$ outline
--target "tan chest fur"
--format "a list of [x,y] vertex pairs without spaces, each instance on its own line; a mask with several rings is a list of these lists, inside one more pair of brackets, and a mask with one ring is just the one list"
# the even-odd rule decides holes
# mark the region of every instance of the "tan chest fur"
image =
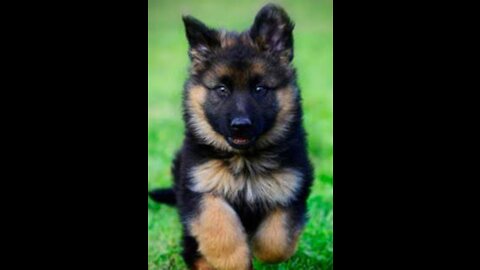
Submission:
[[259,203],[271,205],[279,204],[284,206],[292,199],[302,180],[302,175],[299,171],[289,168],[281,168],[275,158],[275,156],[266,154],[257,157],[247,158],[238,154],[227,160],[211,160],[197,166],[192,169],[191,174],[193,181],[190,187],[193,191],[204,193],[207,192],[222,196],[231,201],[236,201],[240,199],[246,200],[248,204]]

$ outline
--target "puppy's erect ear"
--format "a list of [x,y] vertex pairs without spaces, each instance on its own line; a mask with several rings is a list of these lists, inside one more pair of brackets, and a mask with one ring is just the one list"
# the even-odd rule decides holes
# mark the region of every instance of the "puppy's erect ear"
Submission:
[[220,46],[219,34],[216,30],[208,28],[207,26],[198,20],[191,16],[184,16],[182,17],[185,27],[186,34],[189,44],[189,55],[193,63],[199,63],[205,61],[210,53],[216,48]]
[[293,59],[293,37],[292,33],[294,28],[294,24],[290,19],[285,11],[280,6],[273,4],[266,4],[257,14],[250,30],[250,36],[260,49],[272,53],[284,61],[289,62]]

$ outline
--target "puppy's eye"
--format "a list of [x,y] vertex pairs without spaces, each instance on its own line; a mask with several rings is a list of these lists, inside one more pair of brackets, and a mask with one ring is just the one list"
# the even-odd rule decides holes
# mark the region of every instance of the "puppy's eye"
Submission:
[[226,87],[227,86],[221,85],[214,87],[214,89],[217,93],[218,95],[223,96],[228,96],[230,92],[229,91]]
[[263,94],[267,92],[267,88],[263,86],[256,86],[255,91],[256,94]]

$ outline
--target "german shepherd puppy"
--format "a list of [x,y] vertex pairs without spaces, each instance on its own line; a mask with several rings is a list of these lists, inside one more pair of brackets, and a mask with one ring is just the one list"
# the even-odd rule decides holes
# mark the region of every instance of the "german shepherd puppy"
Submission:
[[303,127],[300,92],[296,82],[296,72],[291,62],[294,54],[292,33],[294,25],[284,10],[276,5],[268,4],[259,11],[252,26],[246,31],[239,33],[210,28],[191,16],[183,16],[191,62],[189,77],[184,86],[183,113],[185,125],[185,137],[181,149],[177,154],[172,167],[174,182],[173,188],[152,190],[149,194],[153,200],[177,206],[183,227],[183,258],[191,269],[223,269],[241,270],[252,269],[252,255],[264,262],[274,263],[287,260],[294,254],[300,234],[307,220],[306,203],[312,181],[313,170],[306,151],[306,135]]

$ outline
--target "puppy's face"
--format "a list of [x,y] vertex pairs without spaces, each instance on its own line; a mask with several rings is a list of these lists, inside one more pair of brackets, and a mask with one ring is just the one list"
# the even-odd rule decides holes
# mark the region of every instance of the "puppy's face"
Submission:
[[293,25],[285,12],[279,6],[268,5],[259,11],[252,26],[248,31],[241,33],[228,32],[211,29],[192,17],[183,17],[190,47],[189,54],[192,62],[191,71],[191,82],[187,87],[189,109],[196,106],[196,110],[190,109],[191,113],[200,115],[194,116],[193,125],[198,134],[223,149],[247,149],[259,143],[265,143],[276,135],[268,132],[283,132],[283,129],[274,130],[275,126],[282,125],[281,121],[286,121],[286,117],[279,117],[285,109],[292,106],[284,103],[294,103],[296,92],[293,85],[295,73],[290,64],[293,57],[293,39],[292,35]]

